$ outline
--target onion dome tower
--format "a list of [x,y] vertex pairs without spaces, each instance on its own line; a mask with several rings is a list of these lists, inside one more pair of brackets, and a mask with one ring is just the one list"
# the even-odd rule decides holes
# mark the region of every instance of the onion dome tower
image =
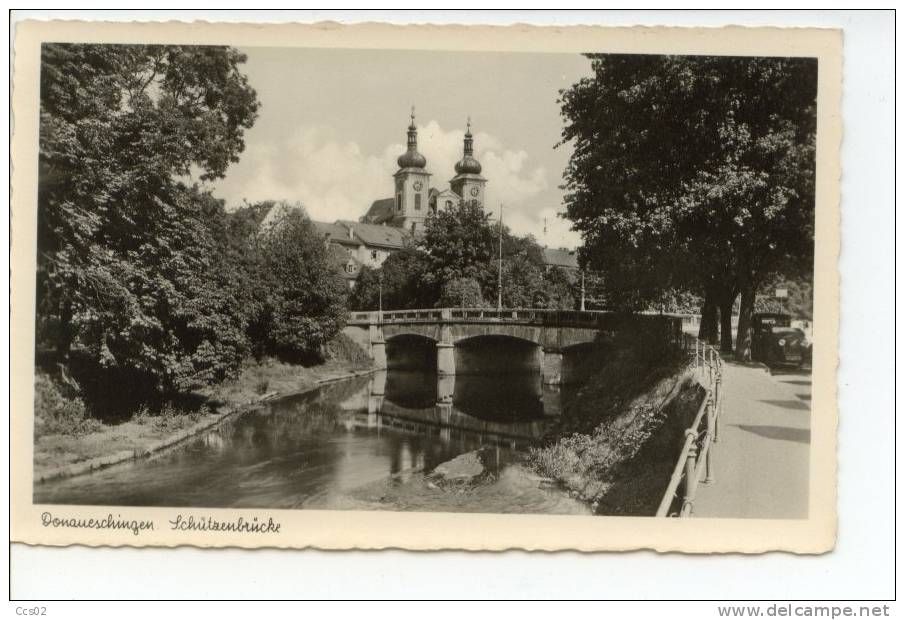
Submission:
[[467,202],[474,201],[483,206],[484,202],[484,187],[487,181],[481,174],[482,170],[480,162],[474,157],[473,138],[471,131],[471,125],[469,116],[464,137],[463,156],[455,165],[456,176],[450,182],[451,189]]
[[398,157],[397,162],[400,169],[412,168],[423,169],[426,167],[426,160],[424,156],[417,151],[417,129],[415,122],[414,105],[411,114],[411,121],[407,133],[407,151]]
[[397,160],[399,170],[394,174],[395,186],[394,224],[401,227],[414,234],[420,232],[423,228],[428,211],[428,205],[430,174],[426,169],[426,158],[417,151],[417,128],[415,122],[415,109],[413,105],[411,112],[411,120],[407,133],[407,149]]

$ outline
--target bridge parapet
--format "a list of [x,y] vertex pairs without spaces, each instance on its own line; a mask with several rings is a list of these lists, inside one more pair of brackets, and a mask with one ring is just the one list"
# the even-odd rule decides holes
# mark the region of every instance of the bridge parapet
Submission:
[[444,308],[440,309],[423,309],[362,312],[351,312],[349,325],[433,323],[444,322],[467,323],[501,323],[605,329],[617,327],[627,320],[652,324],[667,322],[676,322],[681,325],[680,318],[667,315],[655,315],[641,314],[629,315],[607,311],[579,311],[548,309],[529,309]]
[[601,311],[579,311],[544,309],[435,308],[350,313],[349,325],[369,330],[371,355],[378,367],[386,368],[386,338],[395,338],[409,333],[434,340],[437,344],[437,368],[439,374],[455,374],[455,348],[459,342],[473,337],[502,335],[532,342],[541,347],[544,381],[558,384],[561,380],[563,353],[578,345],[597,341],[601,333],[611,339],[620,333],[641,341],[652,350],[682,347],[682,318],[666,315],[628,314]]

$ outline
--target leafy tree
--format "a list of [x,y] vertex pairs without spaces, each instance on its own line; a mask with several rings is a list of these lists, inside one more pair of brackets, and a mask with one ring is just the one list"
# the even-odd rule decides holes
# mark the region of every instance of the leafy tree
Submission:
[[813,197],[816,81],[816,65],[812,59],[590,55],[594,77],[585,78],[562,93],[563,142],[573,142],[575,150],[565,173],[567,214],[585,239],[583,258],[592,269],[605,271],[611,304],[635,310],[650,305],[671,288],[701,294],[703,336],[715,338],[717,310],[723,322],[723,349],[732,346],[728,321],[735,298],[742,297],[738,352],[743,359],[749,355],[750,317],[756,292],[766,279],[785,263],[807,270],[813,250]]
[[180,181],[195,171],[205,180],[220,177],[244,148],[243,135],[256,119],[257,97],[238,68],[246,58],[234,49],[222,47],[133,45],[45,44],[42,48],[38,212],[38,301],[39,337],[55,347],[61,370],[68,372],[70,350],[76,344],[87,376],[101,386],[112,380],[138,388],[158,394],[180,393],[220,379],[235,369],[245,349],[242,318],[234,313],[234,303],[217,272],[217,244],[209,225],[222,215],[222,204]]
[[366,266],[360,271],[356,286],[350,298],[350,306],[357,310],[374,310],[378,308],[382,288],[382,308],[387,309],[407,309],[433,306],[440,294],[425,283],[425,274],[427,267],[427,256],[424,251],[414,247],[406,247],[391,254],[383,263],[380,268],[373,269]]
[[[779,275],[767,282],[755,300],[755,312],[781,312],[790,314],[794,318],[811,320],[813,316],[813,289],[811,277],[803,277],[795,279],[789,279]],[[783,300],[775,297],[775,289],[787,289],[789,298]]]
[[[378,309],[380,301],[381,273],[380,269],[375,269],[365,265],[361,267],[354,289],[350,292],[349,301],[349,309],[355,311],[374,311]],[[388,309],[393,306],[387,306]]]
[[290,358],[304,360],[319,357],[323,345],[341,329],[345,321],[347,288],[331,263],[322,240],[301,208],[288,208],[271,226],[262,230],[257,241],[257,251],[260,257],[260,267],[257,275],[264,293],[261,316],[258,320],[271,351]]
[[438,292],[449,282],[456,279],[471,279],[481,282],[494,255],[495,239],[486,214],[478,203],[464,201],[452,207],[442,210],[428,218],[421,248],[427,253],[424,283]]
[[[428,220],[426,233],[417,246],[407,247],[390,255],[378,270],[362,270],[350,302],[355,309],[377,309],[378,288],[382,282],[383,305],[384,309],[399,309],[440,306],[446,303],[461,307],[464,295],[468,303],[482,306],[497,298],[499,275],[499,255],[500,231],[498,222],[491,225],[488,214],[475,201],[463,201],[456,207],[444,211]],[[531,236],[518,237],[505,227],[502,231],[503,286],[503,304],[508,307],[532,307],[573,308],[575,304],[573,285],[561,270],[545,270],[542,249]],[[472,293],[473,282],[480,288],[480,296]]]
[[575,280],[578,276],[570,276],[565,270],[558,267],[552,267],[543,274],[542,300],[540,307],[565,310],[575,310],[578,306],[578,298],[580,291],[575,287],[580,286]]
[[432,307],[438,295],[434,288],[428,284],[426,276],[429,263],[428,255],[421,249],[414,247],[406,247],[388,256],[381,267],[385,307],[403,309],[427,307]]
[[480,308],[487,306],[484,300],[479,282],[473,278],[455,278],[445,283],[442,290],[437,306],[442,307],[457,307]]
[[[503,282],[502,301],[504,307],[517,308],[547,307],[547,301],[543,269],[530,259],[527,254],[523,253],[503,261],[502,278]],[[492,292],[488,297],[496,300],[497,294],[498,276],[496,267],[492,271]]]

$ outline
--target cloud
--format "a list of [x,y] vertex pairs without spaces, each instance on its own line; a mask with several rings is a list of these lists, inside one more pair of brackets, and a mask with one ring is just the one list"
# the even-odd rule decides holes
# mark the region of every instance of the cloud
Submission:
[[215,195],[226,200],[228,207],[237,206],[244,200],[255,202],[271,199],[302,203],[312,218],[321,220],[356,219],[362,215],[371,201],[387,193],[390,172],[384,157],[364,155],[356,143],[337,140],[328,129],[320,127],[301,127],[280,143],[249,145],[242,157],[242,161],[229,170],[226,178],[217,182],[214,189]]
[[[356,142],[340,139],[328,126],[302,126],[277,143],[249,144],[240,162],[229,170],[226,178],[217,182],[213,189],[215,195],[226,200],[228,207],[238,206],[244,198],[250,202],[271,199],[302,203],[312,218],[319,220],[357,219],[365,213],[372,201],[393,195],[392,174],[397,170],[396,159],[406,148],[402,142],[387,145],[381,153],[365,153]],[[548,188],[547,171],[543,166],[532,165],[528,152],[508,148],[493,134],[477,132],[475,136],[475,155],[482,164],[483,174],[487,179],[486,208],[497,214],[500,201],[506,205],[507,223],[518,233],[537,232],[539,216],[526,210],[528,202]],[[433,187],[445,188],[454,174],[454,164],[462,157],[463,129],[446,130],[434,120],[419,126],[419,149],[427,159]]]

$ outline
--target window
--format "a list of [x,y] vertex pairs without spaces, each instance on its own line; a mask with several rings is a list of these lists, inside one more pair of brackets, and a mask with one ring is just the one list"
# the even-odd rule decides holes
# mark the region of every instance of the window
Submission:
[[379,255],[377,250],[372,250],[371,252],[371,256],[372,260],[377,260]]
[[414,209],[417,210],[421,210],[421,201],[422,197],[420,193],[416,193],[414,199]]
[[412,222],[411,227],[411,232],[414,234],[416,231],[416,222]]
[[396,196],[396,210],[401,212],[402,208],[402,195],[403,194],[399,193]]
[[452,206],[452,201],[450,200],[446,200],[445,203],[445,207],[447,208],[451,208]]
[[355,265],[352,263],[348,263],[345,267],[346,272],[350,274],[356,273],[355,272]]

